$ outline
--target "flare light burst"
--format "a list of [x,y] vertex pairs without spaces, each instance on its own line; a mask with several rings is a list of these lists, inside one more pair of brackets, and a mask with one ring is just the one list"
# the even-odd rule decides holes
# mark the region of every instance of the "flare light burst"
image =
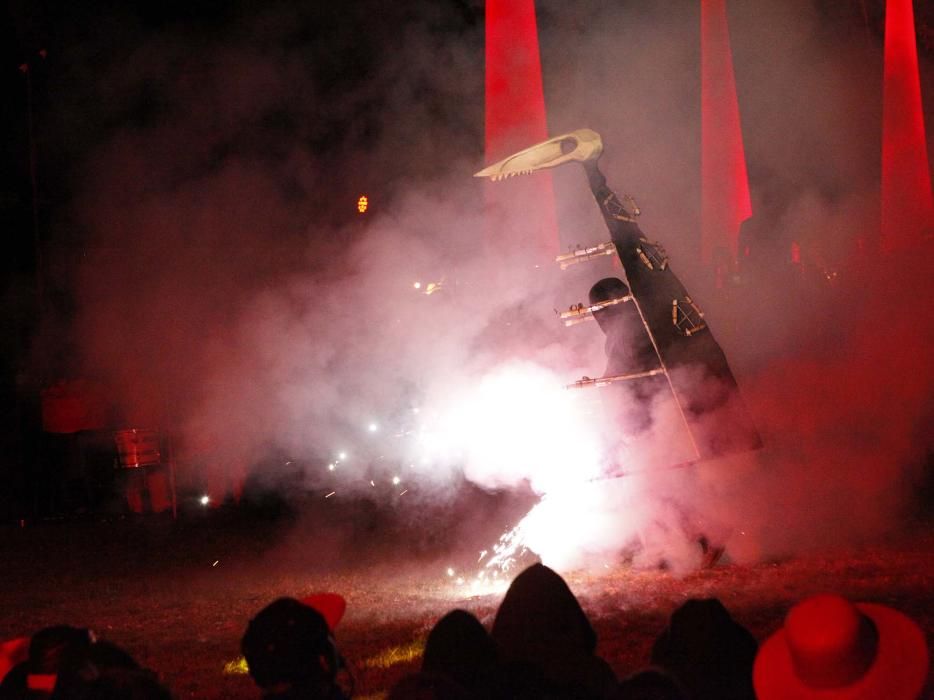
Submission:
[[499,593],[507,587],[510,572],[537,556],[550,565],[561,568],[575,564],[587,542],[600,542],[602,529],[608,526],[605,486],[595,481],[604,473],[604,447],[597,413],[582,393],[564,390],[559,376],[537,365],[517,363],[496,369],[471,386],[449,394],[455,398],[442,406],[432,427],[419,430],[419,445],[429,464],[462,463],[466,477],[479,484],[507,487],[526,482],[543,498],[513,529],[503,534],[489,551],[480,552],[475,573],[459,572],[452,567],[446,573],[460,592],[472,595]]
[[601,474],[603,453],[597,419],[589,413],[587,402],[578,395],[564,390],[559,376],[539,366],[527,363],[513,363],[493,370],[478,381],[448,393],[451,398],[441,402],[433,412],[435,419],[427,421],[418,434],[418,446],[424,459],[433,464],[462,464],[467,478],[478,484],[494,487],[510,487],[527,481],[535,492],[542,494],[591,480]]
[[[542,499],[524,518],[478,558],[474,566],[465,569],[452,567],[444,573],[459,595],[479,595],[499,592],[507,587],[510,573],[536,557],[558,569],[580,564],[580,556],[598,548],[609,529],[619,528],[618,487],[597,480],[606,473],[606,451],[601,419],[601,405],[586,392],[565,390],[562,376],[534,363],[514,362],[497,367],[473,381],[450,382],[425,398],[425,403],[408,414],[416,423],[394,434],[402,440],[399,464],[408,466],[406,481],[421,479],[435,481],[461,470],[469,481],[488,488],[511,488],[527,484]],[[398,496],[403,480],[396,473],[388,479]],[[342,451],[328,467],[333,472],[348,456]],[[610,491],[616,492],[615,502],[609,503]],[[372,433],[371,424],[364,424],[364,431]]]

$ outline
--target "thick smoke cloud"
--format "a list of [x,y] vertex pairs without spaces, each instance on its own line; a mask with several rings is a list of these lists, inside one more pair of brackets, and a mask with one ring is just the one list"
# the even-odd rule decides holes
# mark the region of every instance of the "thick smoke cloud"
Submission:
[[[209,449],[221,463],[255,463],[275,448],[297,459],[328,462],[337,450],[394,451],[389,435],[367,436],[370,422],[404,432],[407,413],[452,387],[470,385],[503,361],[522,360],[552,371],[557,380],[602,372],[601,337],[595,327],[564,330],[555,322],[551,307],[584,299],[589,283],[613,271],[608,263],[562,275],[535,267],[518,251],[483,252],[483,191],[469,175],[482,165],[482,25],[425,2],[385,17],[382,3],[352,3],[342,16],[271,9],[246,11],[209,31],[183,24],[136,30],[126,16],[108,20],[120,33],[101,32],[77,45],[73,73],[86,78],[67,94],[63,134],[76,138],[90,113],[71,220],[86,232],[87,248],[75,274],[76,338],[84,369],[112,386],[127,422],[159,422],[180,431],[183,450]],[[552,134],[587,126],[605,136],[604,170],[612,187],[638,197],[648,235],[662,240],[726,351],[771,449],[745,462],[658,477],[656,503],[685,502],[700,514],[735,523],[738,557],[790,551],[820,530],[831,543],[884,530],[903,506],[907,464],[917,463],[919,426],[931,388],[924,333],[906,310],[924,268],[879,280],[876,272],[896,260],[853,262],[860,238],[870,251],[875,228],[880,87],[881,47],[828,35],[812,4],[762,1],[731,8],[731,28],[758,235],[774,242],[775,260],[751,273],[729,295],[713,291],[697,258],[699,221],[698,13],[691,3],[539,3],[539,17],[546,96]],[[563,244],[598,243],[607,237],[580,172],[571,167],[554,173]],[[617,502],[580,549],[610,549],[627,543],[634,530],[612,526]],[[808,289],[787,277],[782,250],[797,240],[817,281]],[[372,213],[352,221],[342,215],[363,191],[378,193]],[[662,408],[654,428],[662,440],[678,419]],[[504,242],[521,222],[521,211],[500,222]],[[412,286],[443,281],[442,291],[428,296]],[[649,508],[635,530],[660,516]],[[835,292],[826,275],[839,272]]]

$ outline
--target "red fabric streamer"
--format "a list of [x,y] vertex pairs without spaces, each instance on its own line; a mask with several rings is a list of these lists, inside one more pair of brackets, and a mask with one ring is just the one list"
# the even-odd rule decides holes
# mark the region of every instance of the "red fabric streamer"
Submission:
[[701,103],[702,131],[701,175],[702,203],[702,255],[705,262],[721,261],[721,256],[728,256],[730,261],[736,261],[740,224],[752,214],[728,26],[725,0],[701,0]]
[[883,250],[892,251],[917,247],[922,239],[934,235],[934,210],[922,104],[912,0],[888,0],[886,7],[884,61],[882,159],[882,210],[881,233]]
[[[486,164],[491,163],[548,138],[548,134],[534,0],[486,0],[485,89]],[[559,247],[553,188],[551,174],[545,171],[486,185],[487,210],[490,215],[490,244],[530,248],[542,254],[554,255]]]

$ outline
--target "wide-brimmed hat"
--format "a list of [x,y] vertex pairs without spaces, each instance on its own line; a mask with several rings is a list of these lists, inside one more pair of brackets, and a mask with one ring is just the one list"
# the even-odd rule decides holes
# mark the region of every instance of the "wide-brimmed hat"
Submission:
[[786,616],[784,626],[765,641],[756,658],[753,677],[756,694],[760,700],[830,699],[865,700],[881,698],[896,700],[917,698],[926,680],[929,660],[926,642],[922,631],[909,617],[887,606],[869,603],[852,603],[837,595],[822,594],[805,599],[793,607]]

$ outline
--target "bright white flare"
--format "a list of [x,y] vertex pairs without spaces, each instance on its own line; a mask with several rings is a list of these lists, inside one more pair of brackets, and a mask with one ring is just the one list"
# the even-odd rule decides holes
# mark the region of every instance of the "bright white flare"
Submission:
[[527,363],[512,363],[496,369],[470,385],[448,393],[451,399],[431,412],[437,417],[427,429],[420,432],[420,453],[431,456],[433,463],[461,464],[468,479],[489,487],[512,486],[527,480],[536,492],[545,493],[590,480],[600,475],[602,450],[599,430],[581,398],[583,392],[570,392],[563,388],[564,381],[560,376],[540,366]]
[[490,556],[481,555],[476,580],[469,576],[470,591],[494,590],[511,577],[514,568],[527,562],[526,549],[539,556],[544,563],[560,571],[614,562],[615,555],[632,547],[651,520],[643,479],[635,478],[594,481],[604,474],[605,460],[610,453],[617,462],[621,455],[606,451],[601,405],[587,392],[565,390],[566,378],[531,363],[513,363],[499,367],[474,382],[447,388],[443,401],[431,401],[422,414],[431,417],[417,433],[417,454],[430,457],[430,464],[460,466],[469,480],[487,487],[509,487],[526,481],[544,498],[495,546]]
[[645,524],[640,485],[629,478],[608,481],[577,484],[545,495],[510,533],[503,536],[487,566],[508,572],[512,567],[512,561],[521,556],[525,547],[539,555],[545,564],[559,571],[592,566],[598,561],[632,544]]

